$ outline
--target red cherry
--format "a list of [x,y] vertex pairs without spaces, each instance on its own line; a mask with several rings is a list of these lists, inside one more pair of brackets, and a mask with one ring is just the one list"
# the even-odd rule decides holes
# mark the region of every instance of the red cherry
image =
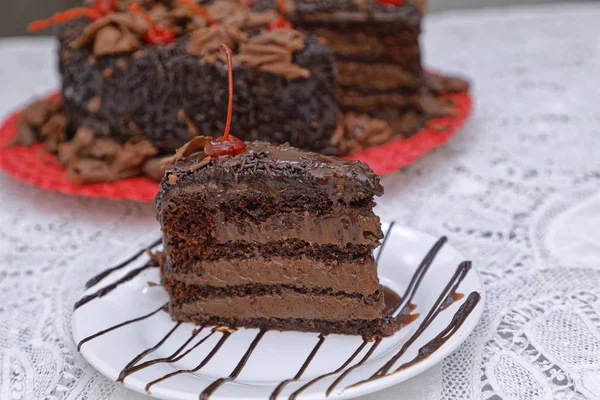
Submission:
[[144,36],[144,38],[148,43],[158,45],[163,45],[171,43],[176,40],[176,34],[175,30],[164,26],[156,25],[148,30]]
[[379,3],[382,4],[386,5],[399,6],[404,4],[404,0],[378,0]]
[[215,157],[227,155],[235,155],[240,154],[246,151],[246,147],[245,143],[233,135],[229,135],[229,137],[226,141],[223,137],[219,137],[210,142],[205,146],[204,150],[206,155],[211,157]]
[[147,23],[149,27],[148,31],[145,33],[144,38],[148,43],[158,45],[171,43],[175,40],[177,35],[175,30],[169,27],[165,26],[156,25],[152,19],[147,13],[147,12],[140,7],[138,3],[134,3],[130,6],[129,10],[131,13],[135,13],[141,16]]
[[267,26],[267,30],[271,31],[277,29],[294,29],[293,25],[288,21],[286,19],[282,18],[279,16],[274,20],[270,22]]
[[285,19],[285,0],[278,0],[279,15],[276,19],[272,21],[266,26],[269,31],[276,29],[294,29],[291,23]]
[[105,15],[108,14],[118,11],[117,10],[116,0],[94,0],[93,4],[93,8]]

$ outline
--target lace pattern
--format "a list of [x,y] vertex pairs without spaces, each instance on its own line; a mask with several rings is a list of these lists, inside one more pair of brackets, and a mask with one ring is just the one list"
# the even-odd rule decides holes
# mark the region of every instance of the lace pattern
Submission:
[[[487,289],[486,309],[479,325],[463,346],[441,364],[399,386],[364,399],[600,399],[600,266],[600,166],[595,149],[600,148],[600,113],[595,102],[600,64],[597,48],[599,6],[591,3],[564,6],[524,7],[473,12],[458,12],[428,17],[424,42],[428,65],[466,73],[474,82],[475,113],[467,127],[444,147],[396,174],[382,179],[386,190],[377,210],[384,220],[393,220],[439,236],[448,235],[450,243],[476,262]],[[145,398],[103,378],[77,353],[70,332],[71,309],[89,277],[154,239],[159,234],[152,204],[69,197],[32,188],[0,176],[0,399],[76,399],[125,400]],[[0,40],[2,60],[15,60],[0,65],[0,85],[6,89],[0,97],[0,113],[5,114],[20,104],[57,87],[51,40]]]

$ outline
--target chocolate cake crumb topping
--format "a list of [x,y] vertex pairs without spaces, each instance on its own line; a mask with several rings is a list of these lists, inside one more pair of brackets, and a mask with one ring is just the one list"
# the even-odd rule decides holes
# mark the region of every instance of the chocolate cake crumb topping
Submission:
[[309,78],[310,72],[306,69],[300,67],[293,62],[293,53],[303,49],[304,47],[304,34],[297,30],[285,29],[276,29],[271,31],[266,31],[249,39],[241,45],[240,53],[235,57],[236,61],[242,62],[245,66],[281,75],[289,79],[302,78]]

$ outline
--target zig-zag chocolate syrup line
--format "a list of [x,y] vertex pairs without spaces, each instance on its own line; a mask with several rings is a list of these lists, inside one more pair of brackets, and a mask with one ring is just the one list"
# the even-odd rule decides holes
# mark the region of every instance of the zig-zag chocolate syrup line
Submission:
[[467,261],[460,264],[455,273],[438,298],[423,321],[412,336],[407,340],[398,353],[373,375],[384,375],[391,369],[393,365],[406,351],[414,342],[429,326],[432,322],[442,310],[442,307],[449,297],[451,298],[453,294],[471,268],[471,262]]
[[300,379],[316,355],[325,340],[326,335],[320,333],[318,342],[310,353],[301,367],[296,374],[292,379],[287,379],[281,382],[275,389],[270,396],[268,400],[276,400],[277,396],[279,395],[286,385],[292,382]]
[[75,303],[74,310],[75,310],[92,300],[103,296],[111,292],[115,289],[120,285],[126,282],[131,280],[144,271],[149,268],[158,267],[157,263],[151,260],[149,260],[146,264],[131,271],[121,278],[113,283],[99,290],[92,294],[85,296]]
[[467,261],[460,264],[453,276],[451,280],[446,286],[426,316],[417,329],[402,346],[398,352],[387,362],[369,378],[361,381],[346,388],[350,388],[385,377],[389,371],[394,365],[406,352],[410,347],[423,333],[430,325],[433,320],[443,311],[445,303],[449,296],[451,299],[453,294],[471,268],[471,263]]
[[263,337],[266,331],[261,329],[237,365],[229,376],[225,378],[220,378],[216,380],[212,383],[200,394],[199,399],[202,400],[208,400],[211,394],[215,391],[222,385],[227,382],[235,380],[239,375],[245,366],[248,360],[260,341]]
[[290,395],[289,400],[295,400],[298,395],[306,389],[314,384],[319,381],[327,377],[332,376],[341,372],[346,369],[346,368],[360,353],[369,342],[366,338],[361,344],[349,358],[339,367],[334,371],[319,376],[308,382]]
[[222,331],[222,335],[220,339],[210,352],[195,368],[186,370],[178,370],[163,376],[148,383],[145,387],[145,391],[149,394],[151,394],[150,389],[155,384],[170,378],[173,376],[185,373],[194,373],[198,371],[204,367],[214,356],[220,349],[227,340],[231,335],[231,331]]
[[141,321],[154,315],[165,308],[169,304],[166,303],[154,311],[140,317],[135,318],[118,324],[101,331],[93,335],[87,337],[83,339],[78,343],[77,348],[78,352],[80,350],[82,345],[87,342],[100,336],[117,329],[135,322]]
[[409,306],[420,285],[423,278],[429,269],[441,249],[447,241],[447,237],[441,237],[430,250],[417,269],[410,282],[404,294],[401,298],[400,303],[396,306],[391,314],[394,319],[397,319],[403,313],[405,308]]
[[[462,325],[480,301],[481,295],[477,292],[472,292],[464,303],[460,306],[458,311],[456,312],[448,326],[433,339],[420,348],[416,357],[409,361],[401,365],[394,371],[390,374],[379,375],[375,374],[367,379],[356,383],[345,388],[344,390],[356,387],[362,384],[366,383],[392,375],[405,369],[423,360],[428,357],[440,348]],[[439,311],[443,311],[444,308],[440,308]]]
[[149,354],[150,354],[162,346],[181,324],[179,321],[156,345],[150,348],[145,350],[139,354],[132,360],[126,365],[117,378],[117,382],[123,383],[124,378],[128,375],[124,372],[127,371],[138,362]]
[[88,289],[95,285],[113,272],[123,268],[144,254],[148,250],[153,248],[159,245],[162,241],[162,239],[158,239],[150,245],[148,249],[143,249],[137,252],[131,256],[127,259],[113,267],[106,270],[98,274],[86,282],[85,288]]
[[389,237],[391,236],[390,234],[395,224],[395,221],[392,221],[389,226],[387,230],[380,248],[377,254],[376,260],[376,264],[378,264],[384,249]]
[[326,392],[326,396],[328,397],[336,386],[349,374],[356,369],[364,364],[371,356],[377,348],[381,342],[382,338],[378,338],[373,344],[365,356],[355,365],[349,368],[340,375],[329,387]]
[[180,321],[176,326],[161,339],[155,346],[144,351],[132,359],[123,369],[120,373],[117,379],[117,382],[123,383],[125,378],[135,372],[149,366],[162,362],[172,362],[172,358],[176,357],[203,329],[203,327],[193,332],[190,338],[187,339],[174,353],[167,357],[151,360],[138,365],[135,365],[146,356],[160,347],[180,325]]
[[207,340],[215,333],[215,329],[213,329],[210,334],[204,337],[190,348],[180,355],[179,354],[199,333],[199,331],[195,332],[190,338],[173,353],[167,357],[160,358],[148,361],[138,365],[134,365],[128,368],[126,367],[121,371],[117,382],[122,382],[128,376],[138,371],[156,364],[163,363],[168,363],[168,364],[176,362],[180,360],[186,356],[195,349],[201,345]]
[[460,307],[453,317],[449,325],[433,339],[419,349],[418,355],[414,359],[403,364],[396,369],[393,373],[399,372],[419,362],[428,357],[443,345],[460,328],[466,319],[477,305],[481,299],[481,295],[477,292],[472,292],[464,303]]

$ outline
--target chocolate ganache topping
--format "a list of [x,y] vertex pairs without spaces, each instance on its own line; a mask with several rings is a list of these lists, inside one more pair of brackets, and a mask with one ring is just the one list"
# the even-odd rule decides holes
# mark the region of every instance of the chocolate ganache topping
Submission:
[[247,67],[261,70],[284,76],[289,79],[300,78],[307,78],[311,75],[309,71],[296,65],[293,60],[293,54],[298,51],[304,49],[304,34],[300,31],[289,29],[277,29],[270,31],[266,31],[249,39],[240,45],[240,53],[235,57],[236,61],[240,61]]
[[247,151],[235,156],[223,156],[211,159],[200,149],[206,139],[195,138],[187,147],[182,148],[170,162],[175,164],[166,173],[161,185],[161,191],[157,198],[159,208],[165,194],[172,191],[173,184],[183,191],[189,185],[214,183],[230,189],[239,186],[247,186],[249,181],[256,181],[265,186],[271,185],[273,190],[279,189],[279,185],[292,185],[296,182],[301,182],[304,188],[307,181],[317,188],[325,189],[334,202],[375,195],[381,196],[384,191],[379,179],[366,164],[359,161],[348,161],[332,156],[327,156],[316,153],[302,151],[286,144],[274,145],[263,142],[247,142]]

